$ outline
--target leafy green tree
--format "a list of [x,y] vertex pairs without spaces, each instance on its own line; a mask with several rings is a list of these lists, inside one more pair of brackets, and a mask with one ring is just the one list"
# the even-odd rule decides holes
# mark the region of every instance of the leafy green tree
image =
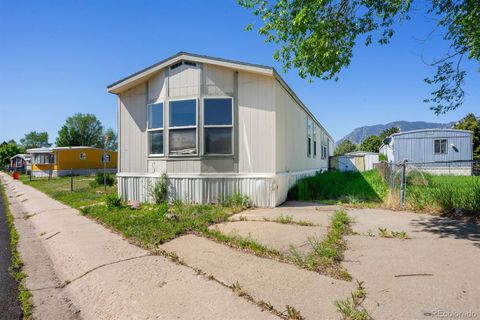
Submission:
[[56,140],[56,144],[58,147],[69,146],[90,146],[103,148],[103,124],[92,114],[84,114],[78,113],[66,119],[65,123],[58,132],[58,136]]
[[19,146],[18,145],[14,140],[7,141],[9,142],[4,141],[0,146],[0,164],[2,168],[10,163],[10,158],[15,155],[20,153],[24,153],[25,150]]
[[[279,47],[273,55],[276,60],[282,62],[284,71],[295,67],[302,78],[313,77],[324,79],[336,79],[341,70],[348,67],[353,57],[353,48],[357,42],[362,41],[368,46],[374,40],[387,45],[394,34],[394,26],[397,22],[411,19],[409,14],[413,0],[382,1],[376,0],[341,0],[337,1],[327,0],[237,0],[240,5],[253,11],[254,15],[260,18],[263,22],[258,31],[264,37],[266,42],[273,43]],[[427,15],[435,19],[437,26],[433,31],[438,32],[449,44],[448,51],[430,64],[437,68],[435,76],[424,80],[435,87],[430,98],[424,101],[431,103],[431,109],[437,114],[444,113],[457,108],[463,103],[464,97],[463,85],[466,73],[462,68],[464,58],[480,61],[480,17],[478,0],[429,0]],[[247,30],[253,29],[253,25],[249,24]]]
[[357,146],[349,140],[348,139],[344,139],[336,148],[334,154],[337,155],[342,155],[347,153],[356,151],[357,150]]
[[391,135],[399,132],[399,128],[397,127],[392,127],[387,129],[386,129],[381,132],[379,136],[380,139],[383,143],[383,140]]
[[116,132],[111,128],[109,128],[104,132],[104,136],[108,136],[108,138],[107,149],[110,150],[116,151],[118,147],[117,136]]
[[20,143],[23,148],[28,149],[32,148],[49,147],[52,145],[48,141],[48,133],[46,132],[40,132],[32,131],[26,134],[25,134],[24,138],[20,139]]
[[378,136],[374,135],[368,137],[360,144],[358,149],[361,151],[372,152],[378,152],[382,142]]
[[471,114],[468,114],[462,119],[457,123],[454,125],[454,129],[469,130],[473,132],[473,152],[474,158],[480,158],[480,119],[475,117],[474,113],[469,113]]

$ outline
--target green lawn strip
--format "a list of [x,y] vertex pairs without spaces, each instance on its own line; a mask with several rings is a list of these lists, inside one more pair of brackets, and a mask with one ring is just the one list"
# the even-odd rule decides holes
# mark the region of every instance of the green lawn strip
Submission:
[[239,210],[238,207],[227,207],[220,205],[206,205],[182,204],[178,202],[170,206],[166,203],[160,204],[142,204],[139,209],[134,210],[123,205],[120,207],[109,207],[105,205],[92,206],[80,209],[83,214],[100,222],[108,227],[117,231],[127,238],[133,240],[140,245],[146,248],[153,249],[165,242],[189,232],[200,231],[207,229],[209,225],[226,221],[230,216]]
[[[31,182],[28,176],[21,174],[20,179],[23,183],[31,186],[45,193],[55,199],[67,205],[77,209],[81,207],[95,204],[104,201],[105,194],[103,185],[92,188],[90,184],[94,179],[94,177],[86,176],[74,176],[74,191],[70,192],[70,177],[56,177],[49,180],[46,178],[34,178]],[[116,186],[107,186],[107,194],[111,194],[116,193]]]
[[14,218],[10,211],[8,199],[5,192],[4,186],[0,184],[0,193],[3,198],[9,227],[10,231],[10,245],[12,261],[9,270],[10,274],[15,278],[18,283],[18,289],[19,299],[23,317],[23,319],[31,319],[32,315],[32,311],[31,294],[25,286],[25,279],[27,275],[22,271],[23,263],[17,248],[19,239],[19,236],[15,228],[14,223]]

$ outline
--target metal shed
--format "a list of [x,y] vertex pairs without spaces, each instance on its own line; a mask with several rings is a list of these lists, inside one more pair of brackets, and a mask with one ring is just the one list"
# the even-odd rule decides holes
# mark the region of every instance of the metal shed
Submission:
[[473,135],[472,131],[452,129],[425,129],[396,133],[385,139],[384,143],[380,149],[381,153],[387,156],[388,161],[395,163],[406,161],[420,168],[433,174],[471,175],[473,154]]
[[379,157],[378,153],[359,151],[337,156],[331,157],[330,162],[330,168],[342,171],[359,171],[361,172],[371,170],[374,168],[374,164],[379,163]]

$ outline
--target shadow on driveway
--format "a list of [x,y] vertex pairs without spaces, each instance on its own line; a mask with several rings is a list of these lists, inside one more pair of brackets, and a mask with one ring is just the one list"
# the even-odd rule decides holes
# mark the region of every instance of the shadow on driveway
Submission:
[[433,217],[429,219],[417,219],[412,221],[412,225],[416,226],[421,228],[421,231],[429,232],[437,235],[441,238],[447,238],[464,239],[468,240],[473,241],[475,246],[480,248],[480,226],[477,224],[472,222],[456,220],[448,218],[440,217]]

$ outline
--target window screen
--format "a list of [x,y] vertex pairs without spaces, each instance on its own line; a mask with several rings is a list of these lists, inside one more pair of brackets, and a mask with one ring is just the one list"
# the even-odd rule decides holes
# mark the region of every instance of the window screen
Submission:
[[171,130],[169,134],[169,146],[171,154],[183,155],[194,154],[196,153],[196,128],[191,129],[179,129]]
[[230,98],[208,98],[204,100],[204,138],[205,154],[222,155],[233,154],[233,115],[232,117],[233,109],[233,100]]
[[148,133],[149,137],[149,149],[150,147],[149,153],[152,154],[156,154],[160,155],[164,153],[164,137],[163,130],[158,130],[160,131],[151,131]]

